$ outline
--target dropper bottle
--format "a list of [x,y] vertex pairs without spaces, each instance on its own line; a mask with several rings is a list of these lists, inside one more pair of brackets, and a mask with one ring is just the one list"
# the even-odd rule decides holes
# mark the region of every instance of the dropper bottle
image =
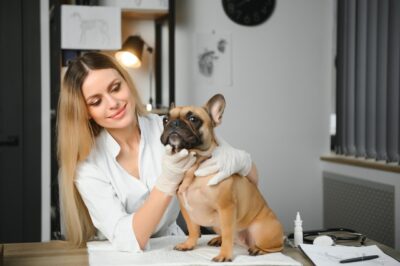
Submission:
[[296,219],[294,222],[294,246],[297,247],[300,245],[298,244],[303,244],[303,234],[302,221],[299,212],[297,212]]

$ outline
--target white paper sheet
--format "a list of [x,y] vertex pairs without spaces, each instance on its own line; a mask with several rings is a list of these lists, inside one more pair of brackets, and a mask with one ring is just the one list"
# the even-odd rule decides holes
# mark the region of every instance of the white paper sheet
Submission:
[[[369,246],[356,247],[346,246],[320,246],[308,244],[301,244],[300,247],[307,256],[312,260],[315,265],[334,266],[342,265],[357,266],[361,265],[364,266],[399,266],[400,263],[391,257],[387,255],[375,245]],[[344,264],[340,263],[340,260],[364,256],[368,256],[370,255],[378,255],[379,258],[371,260],[360,262],[353,262],[348,264]]]
[[249,256],[246,248],[236,245],[234,248],[234,258],[233,262],[219,263],[212,262],[211,259],[219,253],[219,247],[213,247],[207,246],[207,242],[216,235],[206,235],[200,238],[197,246],[194,250],[185,252],[179,251],[173,249],[175,245],[185,240],[185,236],[173,236],[154,238],[150,240],[150,250],[140,253],[117,252],[108,241],[96,241],[88,243],[89,260],[89,264],[93,266],[108,265],[192,265],[232,265],[236,266],[241,265],[292,265],[301,266],[302,264],[287,256],[281,253],[275,253],[257,256]]

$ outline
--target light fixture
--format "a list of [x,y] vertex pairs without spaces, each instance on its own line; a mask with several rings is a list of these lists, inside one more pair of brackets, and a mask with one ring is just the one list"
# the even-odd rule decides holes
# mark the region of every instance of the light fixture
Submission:
[[122,49],[116,52],[115,56],[118,61],[123,65],[127,67],[135,68],[139,68],[142,64],[142,58],[144,45],[148,48],[146,49],[150,56],[149,61],[149,74],[150,94],[149,101],[145,108],[149,111],[153,110],[152,109],[153,104],[152,93],[152,80],[153,68],[152,70],[153,63],[152,58],[153,48],[148,45],[141,37],[137,35],[132,35],[134,36],[129,36],[123,44]]
[[127,38],[127,39],[123,44],[122,49],[116,53],[116,57],[118,61],[124,65],[124,66],[129,67],[139,68],[141,65],[144,44],[144,41],[140,36],[136,35],[135,36],[131,36]]

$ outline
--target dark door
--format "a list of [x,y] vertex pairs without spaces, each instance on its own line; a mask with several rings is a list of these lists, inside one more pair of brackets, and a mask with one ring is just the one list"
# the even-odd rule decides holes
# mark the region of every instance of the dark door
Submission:
[[14,0],[12,1],[0,1],[0,243],[15,242],[40,241],[41,236],[41,119],[40,49],[40,0],[30,1]]

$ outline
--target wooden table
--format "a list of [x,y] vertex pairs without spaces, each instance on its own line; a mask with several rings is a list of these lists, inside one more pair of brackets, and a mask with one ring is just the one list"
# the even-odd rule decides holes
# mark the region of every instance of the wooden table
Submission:
[[[51,242],[33,243],[0,244],[0,266],[12,266],[16,265],[21,266],[28,265],[32,266],[63,265],[72,265],[76,266],[89,264],[88,259],[87,248],[74,248],[64,241],[49,241]],[[296,248],[285,246],[283,253],[302,263],[304,265],[312,265],[311,261],[306,257]],[[400,261],[400,253],[391,248],[371,240],[367,240],[366,245],[378,245],[380,249],[387,254]]]
[[1,266],[10,265],[22,265],[20,266],[29,265],[35,266],[44,265],[42,266],[51,265],[89,265],[87,249],[85,248],[74,248],[65,241],[49,241],[51,242],[31,243],[23,243],[3,244],[3,257]]

